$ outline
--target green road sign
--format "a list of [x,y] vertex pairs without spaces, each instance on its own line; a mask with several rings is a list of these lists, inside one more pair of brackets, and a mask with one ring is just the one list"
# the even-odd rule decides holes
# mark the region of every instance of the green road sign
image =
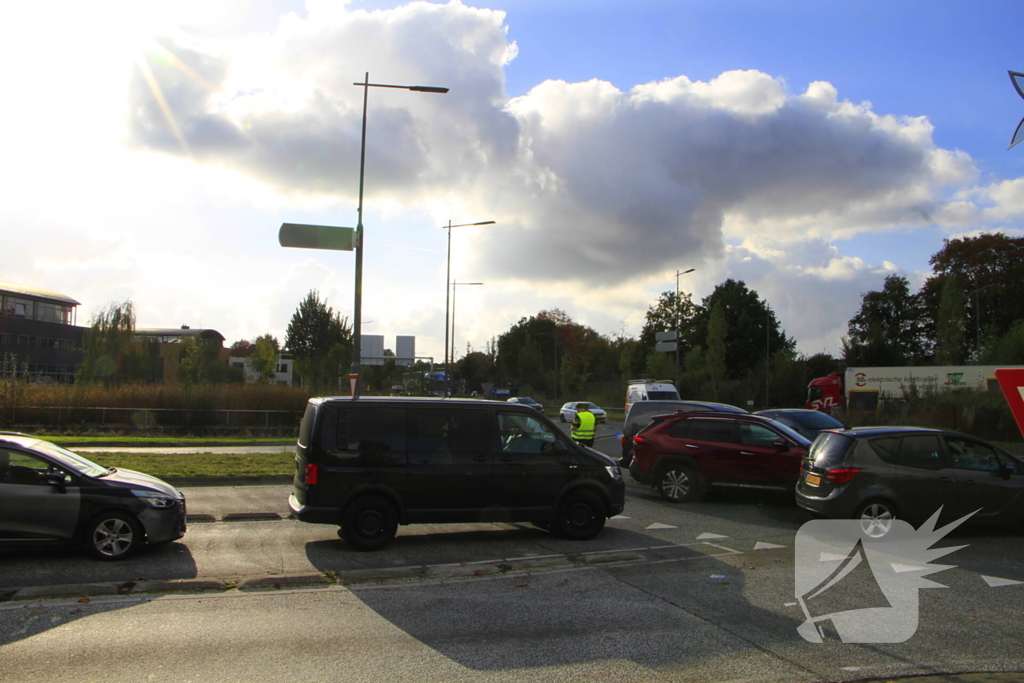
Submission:
[[355,228],[314,225],[283,223],[279,231],[279,242],[282,247],[353,251]]

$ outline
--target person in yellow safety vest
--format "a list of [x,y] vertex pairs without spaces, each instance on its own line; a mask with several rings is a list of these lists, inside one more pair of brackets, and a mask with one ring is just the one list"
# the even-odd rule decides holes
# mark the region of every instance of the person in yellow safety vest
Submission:
[[571,438],[579,444],[587,446],[593,446],[595,434],[596,420],[596,416],[590,411],[588,403],[578,403],[576,406],[576,415],[574,419],[571,434]]

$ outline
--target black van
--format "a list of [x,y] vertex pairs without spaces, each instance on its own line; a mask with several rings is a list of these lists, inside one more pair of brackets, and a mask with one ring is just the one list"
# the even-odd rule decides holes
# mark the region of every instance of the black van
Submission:
[[398,524],[466,522],[529,522],[567,538],[583,540],[596,536],[608,518],[623,512],[625,488],[618,465],[609,457],[573,442],[547,418],[528,406],[482,400],[390,397],[310,398],[301,425],[296,451],[296,471],[289,506],[295,518],[306,522],[340,525],[339,534],[354,548],[371,551],[384,547],[395,535]]

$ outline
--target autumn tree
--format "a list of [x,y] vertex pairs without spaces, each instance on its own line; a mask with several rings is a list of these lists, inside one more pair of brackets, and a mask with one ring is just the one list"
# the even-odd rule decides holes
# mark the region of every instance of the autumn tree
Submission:
[[278,340],[272,334],[268,333],[257,337],[253,346],[253,351],[246,360],[246,364],[250,372],[261,382],[272,382],[276,376],[280,347]]

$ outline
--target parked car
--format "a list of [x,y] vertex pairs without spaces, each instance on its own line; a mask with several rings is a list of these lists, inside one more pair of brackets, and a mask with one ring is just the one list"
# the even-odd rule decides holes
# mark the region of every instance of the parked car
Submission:
[[101,560],[120,560],[129,557],[145,545],[156,545],[180,539],[186,531],[185,499],[181,492],[158,478],[126,469],[103,467],[69,450],[25,434],[0,431],[0,542],[27,545],[73,543],[82,545],[92,557]]
[[577,411],[577,406],[581,403],[586,403],[589,409],[595,416],[597,422],[602,423],[607,421],[607,412],[593,403],[581,401],[567,402],[560,408],[560,422],[571,422],[575,419]]
[[637,482],[654,486],[663,498],[671,502],[691,502],[699,500],[711,486],[733,486],[792,490],[799,477],[800,466],[811,444],[803,436],[772,420],[754,415],[728,412],[706,412],[702,413],[680,413],[658,416],[634,437],[634,453],[629,472]]
[[633,437],[642,429],[651,423],[655,416],[680,412],[717,412],[748,413],[744,409],[727,404],[700,401],[648,400],[635,403],[629,408],[624,421],[621,437],[621,456],[620,465],[628,468],[632,457],[633,449]]
[[753,414],[761,415],[776,420],[809,439],[812,443],[820,432],[829,429],[845,429],[845,425],[833,417],[820,411],[807,409],[772,409],[759,411]]
[[822,516],[836,518],[860,518],[865,534],[882,537],[889,529],[893,519],[902,518],[914,523],[926,520],[941,507],[941,520],[955,519],[976,511],[971,521],[1003,522],[1020,526],[1024,521],[1024,461],[985,441],[962,433],[912,427],[867,427],[840,431],[827,431],[818,436],[804,462],[802,475],[796,490],[796,501],[802,507]]
[[543,413],[544,407],[543,405],[528,397],[513,397],[506,400],[509,403],[519,404],[529,406]]
[[527,405],[468,399],[363,397],[356,400],[348,398],[315,398],[309,400],[300,427],[290,508],[295,517],[304,522],[340,525],[343,539],[358,550],[380,550],[392,540],[399,524],[470,522],[529,522],[571,540],[591,539],[601,531],[607,518],[623,512],[626,489],[618,466],[611,458],[574,442],[546,417]]

